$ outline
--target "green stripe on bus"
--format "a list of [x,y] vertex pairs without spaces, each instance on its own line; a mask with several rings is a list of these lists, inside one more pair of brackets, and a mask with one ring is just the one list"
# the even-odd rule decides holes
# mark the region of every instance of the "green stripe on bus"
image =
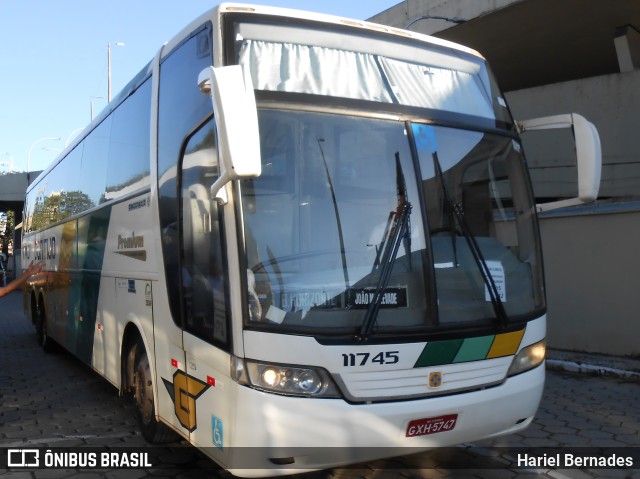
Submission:
[[492,336],[487,336],[465,339],[462,346],[453,361],[455,363],[475,361],[485,359],[493,343],[495,336],[491,335]]
[[415,364],[414,368],[475,361],[513,355],[516,353],[524,334],[525,328],[514,332],[455,340],[435,341],[427,343]]
[[415,364],[414,368],[421,367],[425,367],[452,363],[458,352],[464,340],[457,340],[439,341],[427,343],[423,351]]
[[72,279],[68,294],[68,312],[65,345],[73,354],[86,363],[90,365],[92,361],[96,321],[106,242],[108,229],[111,217],[112,206],[108,205],[84,216],[77,220],[77,271],[72,274]]

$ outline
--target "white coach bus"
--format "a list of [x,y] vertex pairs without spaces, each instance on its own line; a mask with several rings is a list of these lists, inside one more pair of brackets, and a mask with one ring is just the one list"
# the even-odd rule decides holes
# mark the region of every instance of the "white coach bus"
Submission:
[[515,123],[482,56],[470,49],[423,35],[361,21],[265,7],[223,4],[203,15],[171,40],[26,192],[23,246],[24,260],[43,260],[47,266],[25,288],[25,306],[45,350],[59,343],[136,401],[143,436],[154,443],[178,435],[207,453],[214,461],[240,475],[277,475],[406,453],[518,432],[532,423],[544,388],[545,296],[536,210],[519,135],[524,128],[572,127],[576,139],[581,202],[597,197],[599,173],[597,132],[582,117],[571,115],[522,124]]

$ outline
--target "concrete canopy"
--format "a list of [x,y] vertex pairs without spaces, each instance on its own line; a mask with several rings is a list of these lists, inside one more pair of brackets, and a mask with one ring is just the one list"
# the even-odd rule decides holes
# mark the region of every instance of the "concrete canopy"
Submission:
[[440,15],[468,20],[461,24],[446,23],[439,20],[421,20],[410,26],[411,30],[426,33],[474,48],[486,57],[497,77],[502,91],[512,91],[547,84],[620,72],[614,42],[617,28],[629,25],[640,31],[640,0],[518,0],[511,2],[507,0],[458,1],[444,0],[425,1],[407,0],[372,18],[372,21],[402,27],[418,15]]

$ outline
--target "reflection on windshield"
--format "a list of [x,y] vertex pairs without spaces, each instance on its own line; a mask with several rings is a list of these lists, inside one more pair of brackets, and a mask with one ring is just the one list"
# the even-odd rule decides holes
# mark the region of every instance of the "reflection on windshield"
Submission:
[[512,138],[414,123],[412,130],[419,156],[423,189],[428,216],[435,271],[440,324],[448,324],[483,319],[496,318],[503,323],[509,319],[521,317],[544,308],[538,245],[536,241],[535,216],[529,195],[529,188],[519,146]]
[[[265,110],[260,113],[263,165],[262,177],[242,182],[242,187],[247,257],[259,305],[251,316],[251,320],[314,328],[359,327],[373,298],[380,275],[381,251],[389,235],[389,218],[398,209],[398,189],[396,160],[406,176],[403,194],[413,203],[417,203],[417,183],[403,123],[331,115]],[[380,302],[377,325],[422,325],[430,321],[426,316],[425,277],[422,255],[425,248],[424,232],[419,215],[412,215],[411,239],[398,252]]]
[[[502,288],[498,289],[497,283],[474,234],[470,229],[465,217],[463,208],[460,202],[454,202],[445,179],[441,163],[438,156],[438,149],[433,129],[427,125],[413,124],[413,132],[418,138],[419,144],[417,149],[431,154],[433,164],[437,177],[443,202],[443,210],[448,211],[448,225],[430,232],[434,234],[439,231],[449,231],[452,242],[454,268],[459,268],[460,264],[458,260],[456,236],[460,233],[464,238],[468,248],[485,285],[486,292],[491,302],[498,321],[501,326],[506,326],[508,319],[503,303],[504,283],[500,283]],[[426,135],[428,141],[423,141]]]
[[[307,330],[313,333],[359,331],[361,335],[495,319],[495,313],[485,291],[486,284],[463,236],[458,233],[442,195],[442,182],[446,180],[453,202],[460,206],[509,316],[529,314],[541,305],[534,216],[513,218],[512,207],[516,203],[519,211],[533,211],[520,156],[510,139],[479,133],[432,127],[406,131],[404,122],[295,111],[263,110],[259,111],[263,175],[241,183],[246,250],[250,321],[282,330]],[[415,140],[422,178],[417,178],[410,147],[410,141]],[[435,147],[444,173],[438,180],[430,152]],[[421,204],[425,204],[431,237],[427,240]],[[525,192],[511,200],[511,189]],[[438,298],[432,297],[434,279]]]

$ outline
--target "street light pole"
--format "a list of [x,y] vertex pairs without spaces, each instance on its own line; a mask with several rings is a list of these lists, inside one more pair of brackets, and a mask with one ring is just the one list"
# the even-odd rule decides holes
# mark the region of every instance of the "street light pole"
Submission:
[[9,172],[12,173],[13,173],[14,169],[14,160],[12,155],[8,152],[5,152],[1,154],[4,156],[8,156],[10,160],[1,162],[0,163],[5,164],[7,164],[9,167]]
[[62,137],[44,137],[35,141],[31,146],[28,153],[27,160],[27,184],[31,183],[30,182],[30,160],[32,152],[35,146],[39,143],[43,141],[60,141]]
[[117,46],[124,46],[125,44],[121,42],[110,42],[112,43],[108,43],[108,102],[111,102],[112,97],[111,74],[111,47],[112,45]]

